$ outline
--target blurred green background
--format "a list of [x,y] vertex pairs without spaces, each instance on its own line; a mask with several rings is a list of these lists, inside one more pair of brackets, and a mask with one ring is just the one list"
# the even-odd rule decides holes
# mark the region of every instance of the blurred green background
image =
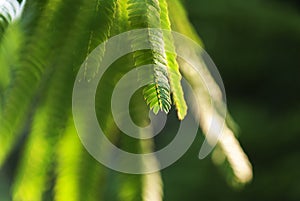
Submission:
[[177,163],[163,172],[163,177],[165,181],[165,197],[167,201],[191,200],[195,201],[202,200],[208,201],[215,200],[233,200],[296,201],[300,200],[300,102],[300,5],[297,1],[287,0],[253,0],[249,1],[241,0],[185,0],[190,19],[204,43],[205,48],[216,64],[222,76],[226,91],[229,110],[241,129],[239,139],[253,166],[254,176],[253,182],[242,189],[234,189],[228,186],[217,169],[208,158],[200,162],[196,157],[199,150],[199,143],[195,142],[189,153]]
[[[216,64],[222,76],[226,90],[229,110],[241,129],[239,139],[253,166],[254,178],[252,182],[244,187],[237,189],[230,187],[224,178],[221,169],[215,166],[209,158],[200,161],[197,157],[202,140],[199,136],[191,148],[180,160],[170,167],[162,171],[164,183],[165,201],[197,201],[201,200],[208,201],[228,200],[233,201],[261,200],[268,201],[300,201],[300,148],[299,144],[300,138],[300,58],[300,6],[297,1],[287,0],[253,0],[249,1],[241,0],[186,0],[185,4],[191,21],[205,44],[205,48]],[[0,201],[8,201],[12,179],[16,166],[14,158],[18,155],[17,151],[10,158],[7,164],[0,172]]]

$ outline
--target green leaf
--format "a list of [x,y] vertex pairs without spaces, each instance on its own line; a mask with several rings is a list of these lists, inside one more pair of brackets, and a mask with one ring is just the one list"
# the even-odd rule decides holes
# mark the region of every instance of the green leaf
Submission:
[[[16,68],[16,64],[20,62],[20,56],[21,52],[20,50],[23,44],[23,36],[24,32],[22,30],[20,23],[16,22],[10,25],[7,29],[4,35],[0,44],[0,97],[0,101],[3,99],[4,92],[7,88],[11,82],[13,72]],[[0,103],[0,108],[4,106]],[[1,108],[0,110],[0,115],[1,113]]]
[[[151,50],[136,51],[134,54],[135,67],[137,67],[148,64],[155,64],[153,69],[152,76],[153,83],[145,87],[144,94],[145,99],[153,110],[156,115],[160,109],[168,113],[171,107],[171,100],[170,95],[171,91],[168,79],[167,64],[166,55],[164,49],[164,44],[163,37],[162,33],[153,33],[149,30],[147,37],[147,39],[151,46]],[[129,18],[130,26],[131,29],[152,28],[160,28],[160,11],[159,2],[156,0],[129,0],[127,9]],[[133,41],[133,47],[145,42],[143,37],[137,36]]]
[[[53,73],[49,79],[49,88],[42,93],[42,97],[35,115],[31,132],[29,136],[27,147],[21,164],[19,170],[19,174],[16,180],[14,192],[14,196],[16,200],[40,200],[48,182],[46,176],[50,170],[57,139],[63,129],[69,113],[71,104],[71,94],[76,74],[73,72],[81,63],[84,59],[85,53],[91,51],[90,46],[96,46],[105,40],[108,36],[112,15],[105,14],[96,8],[95,12],[88,15],[88,11],[96,5],[95,2],[85,2],[81,6],[81,10],[79,10],[80,7],[75,4],[70,5],[71,2],[65,1],[61,9],[67,9],[63,13],[69,13],[67,20],[62,23],[70,22],[64,26],[68,26],[65,40],[61,43],[61,48],[58,52],[58,56],[53,60],[48,58],[50,65],[54,66]],[[92,38],[86,33],[86,29],[90,28],[92,23],[97,24],[102,21],[102,25],[92,27],[101,27],[101,32],[101,33]],[[102,5],[104,9],[114,11],[114,6],[109,7]],[[91,33],[98,34],[100,30],[95,29],[91,29]],[[91,191],[83,184],[79,189]],[[74,58],[74,50],[77,50],[79,57]],[[81,25],[71,23],[73,20]],[[83,46],[87,46],[87,50],[83,48]],[[82,17],[84,13],[85,18]],[[47,158],[48,160],[41,160]]]
[[[168,71],[168,76],[170,81],[170,85],[172,93],[173,105],[174,103],[177,110],[178,119],[183,120],[187,113],[187,108],[181,83],[181,78],[182,78],[181,74],[179,70],[179,66],[176,59],[177,57],[175,50],[172,34],[169,34],[165,33],[164,36],[165,49],[171,52],[166,52]],[[171,31],[171,25],[169,17],[168,5],[166,1],[167,0],[159,0],[161,11],[160,20],[161,18],[161,28],[166,30]]]
[[[66,39],[61,44],[62,48],[58,52],[58,56],[53,60],[49,58],[53,71],[48,81],[51,84],[41,92],[42,96],[37,104],[37,109],[35,113],[29,135],[26,142],[26,147],[20,164],[18,168],[18,173],[14,185],[14,191],[13,195],[14,199],[19,201],[26,200],[30,200],[37,201],[42,199],[43,193],[47,190],[48,178],[47,176],[50,172],[54,158],[55,148],[58,142],[59,137],[63,131],[70,112],[71,94],[75,77],[72,64],[74,62],[73,53],[73,49],[79,48],[82,44],[74,42],[83,36],[80,33],[81,27],[69,23],[69,27]],[[70,6],[68,1],[65,1],[65,7],[61,6],[62,11],[69,13],[68,19],[73,20],[76,16],[78,9],[77,5],[75,8]],[[68,12],[72,10],[74,12]]]
[[[63,38],[56,34],[59,32],[48,31],[51,26],[60,29],[61,27],[55,25],[60,21],[59,6],[61,1],[55,0],[45,5],[38,5],[46,8],[41,13],[41,16],[28,31],[24,47],[22,48],[22,52],[19,63],[16,63],[16,70],[14,74],[14,77],[11,82],[14,83],[5,92],[3,102],[3,110],[0,116],[0,144],[1,148],[0,155],[0,165],[1,165],[21,134],[21,130],[25,124],[24,120],[29,114],[29,109],[31,106],[33,97],[36,94],[41,83],[43,74],[46,70],[47,63],[50,64],[48,59],[51,50],[55,49],[55,45],[60,44],[60,42]],[[37,13],[41,12],[36,7],[32,7],[31,13],[37,9]],[[61,23],[60,25],[66,26]]]

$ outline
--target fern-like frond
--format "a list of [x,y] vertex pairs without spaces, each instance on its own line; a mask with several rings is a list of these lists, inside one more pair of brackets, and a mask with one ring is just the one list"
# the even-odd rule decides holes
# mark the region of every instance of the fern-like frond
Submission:
[[[79,48],[81,44],[76,41],[82,37],[79,30],[77,30],[82,28],[70,23],[64,27],[70,32],[66,34],[66,40],[62,42],[61,47],[62,47],[58,52],[58,56],[53,60],[49,58],[53,71],[49,80],[48,88],[45,88],[37,105],[38,109],[37,109],[33,118],[32,127],[27,142],[26,147],[15,182],[14,193],[14,199],[20,201],[30,200],[37,201],[41,200],[43,194],[47,187],[48,180],[47,177],[50,171],[54,156],[55,147],[61,132],[64,128],[70,111],[71,95],[75,75],[73,71],[73,63],[75,59],[73,57],[73,49]],[[61,7],[63,13],[68,13],[68,16],[64,15],[67,21],[70,22],[77,20],[75,17],[80,6],[70,6],[70,1],[65,1],[65,6]]]
[[[115,124],[111,112],[111,97],[115,87],[118,82],[126,73],[134,68],[134,62],[131,53],[119,59],[113,64],[110,67],[105,73],[100,81],[98,88],[96,99],[96,107],[101,128],[110,140],[112,142],[123,150],[135,153],[151,151],[141,149],[140,141],[129,137],[120,131]],[[143,185],[144,175],[133,175],[118,173],[109,170],[105,178],[104,196],[103,200],[128,201],[136,201],[147,200],[142,197],[144,191],[145,195],[150,188],[148,185]],[[139,90],[137,93],[138,97],[132,97],[132,104],[135,107],[130,109],[130,112],[133,108],[134,110],[132,119],[133,118],[138,125],[143,124],[148,121],[148,113],[149,109],[145,103],[141,92],[143,90]],[[157,185],[157,188],[154,188],[155,192],[151,192],[155,194],[161,195],[161,186],[157,183],[152,183],[152,185]]]
[[[99,164],[83,147],[78,136],[70,113],[72,104],[72,90],[77,72],[83,62],[97,46],[111,37],[132,29],[154,28],[179,31],[198,41],[198,38],[190,25],[179,0],[79,0],[75,2],[71,0],[27,0],[24,8],[25,0],[0,0],[0,167],[23,133],[25,144],[14,181],[13,201],[42,201],[48,190],[53,191],[55,201],[97,201],[101,200],[130,201],[161,201],[163,197],[163,187],[160,173],[145,175],[137,175],[119,174]],[[149,50],[139,50],[120,58],[106,70],[99,83],[95,99],[97,116],[101,128],[112,143],[124,150],[136,153],[149,153],[154,151],[154,140],[138,140],[125,135],[115,124],[111,109],[111,96],[118,81],[131,70],[142,65],[154,64],[148,75],[153,82],[137,92],[130,102],[130,114],[135,123],[145,126],[148,122],[149,107],[156,113],[162,110],[168,113],[173,102],[177,110],[179,119],[184,119],[187,109],[181,85],[181,74],[176,55],[167,51],[175,52],[174,42],[171,36],[159,31],[154,32],[149,29],[146,35],[135,36],[132,42],[133,50],[141,44],[149,43]],[[238,169],[248,163],[231,131],[226,127],[227,134],[219,145],[231,167],[236,178],[241,178]],[[95,78],[100,70],[86,62],[84,78],[88,81]],[[208,103],[208,93],[197,94],[204,108]],[[200,88],[204,85],[193,78],[191,82],[196,87]],[[106,53],[104,48],[97,59],[100,63]],[[232,150],[240,152],[237,159],[230,153]],[[187,67],[183,65],[181,70],[188,76]],[[159,165],[157,160],[153,156],[150,163]],[[198,110],[198,114],[205,117],[203,110]],[[235,143],[231,148],[227,145],[228,141]],[[50,189],[54,181],[54,189]],[[241,160],[241,164],[236,163]]]
[[128,13],[127,8],[128,0],[116,0],[116,11],[114,16],[114,20],[111,32],[111,36],[112,36],[128,31],[129,27]]
[[[4,91],[8,86],[11,80],[12,75],[11,74],[12,70],[19,59],[20,53],[19,51],[22,44],[22,33],[20,23],[15,22],[20,16],[22,12],[25,1],[19,2],[15,0],[2,0],[0,3],[0,73],[0,124],[2,124],[1,116],[3,112],[4,98]],[[1,154],[0,152],[0,167],[1,165]]]
[[[228,123],[227,122],[223,125],[219,125],[222,129],[222,133],[218,142],[219,152],[221,149],[221,154],[216,153],[222,158],[222,154],[225,161],[217,162],[219,165],[228,164],[231,168],[233,177],[232,177],[230,183],[235,183],[244,184],[252,180],[252,167],[246,154],[245,154]],[[200,119],[200,125],[205,135],[207,135],[209,130],[212,115],[216,115],[220,119],[224,118],[218,113],[218,109],[214,104],[212,107],[210,94],[203,80],[199,78],[196,71],[192,68],[186,62],[180,61],[180,66],[182,71],[194,90],[197,101],[196,103],[198,110],[193,114]],[[200,41],[189,23],[181,23],[184,21],[188,22],[187,17],[179,0],[167,0],[170,4],[170,12],[173,19],[174,30],[178,32],[183,33],[197,41]],[[218,94],[216,100],[212,100],[218,104],[222,104],[222,94],[220,88],[209,71],[204,61],[197,53],[189,50],[191,58],[194,58],[198,65],[202,67],[201,71],[202,75],[209,81],[210,88],[212,89],[213,93]],[[180,13],[181,18],[179,19],[175,13]],[[216,121],[217,124],[222,122]]]
[[[179,70],[179,66],[176,59],[177,57],[175,50],[172,34],[168,34],[168,32],[164,33],[164,37],[165,49],[167,50],[166,54],[168,71],[168,76],[170,81],[170,85],[172,93],[173,104],[174,104],[177,110],[178,119],[183,120],[187,113],[187,108],[181,83],[181,74]],[[167,0],[159,0],[159,3],[161,11],[160,17],[161,21],[161,28],[165,30],[171,31],[171,25],[169,17],[168,5],[166,1]]]
[[[73,191],[75,196],[72,196],[73,201],[79,201],[83,200],[92,201],[99,201],[103,195],[103,184],[107,183],[104,176],[108,170],[105,169],[83,149],[82,145],[79,145],[79,139],[73,124],[71,123],[67,132],[69,145],[65,145],[61,144],[61,149],[58,150],[58,158],[59,158],[57,171],[57,178],[55,190],[55,201],[62,201],[69,199],[68,195],[72,195]],[[87,1],[85,3],[84,10],[90,11],[94,12],[90,25],[88,35],[88,42],[85,55],[87,55],[96,47],[107,39],[112,33],[112,23],[115,23],[115,9],[116,3],[114,0],[104,1],[97,0],[91,3]],[[105,124],[107,127],[103,129],[111,135],[116,134],[115,129],[111,130],[113,121],[113,119],[107,120],[107,114],[106,109],[109,108],[110,104],[104,101],[108,95],[107,93],[101,93],[96,96],[101,100],[101,104],[105,110],[102,114],[101,119],[105,119]],[[85,74],[85,79],[91,79],[96,75],[94,69],[87,69],[86,72],[93,72]],[[64,184],[69,181],[73,181],[73,184]],[[102,54],[98,56],[100,61],[103,56]],[[105,88],[111,89],[108,84]],[[61,158],[62,155],[65,158]]]
[[[108,0],[104,1],[100,0],[95,0],[91,2],[89,2],[89,9],[85,8],[82,9],[85,9],[90,10],[91,13],[93,13],[93,18],[91,18],[89,27],[87,27],[87,31],[89,34],[89,40],[87,49],[86,53],[86,57],[99,45],[109,38],[116,9],[116,0]],[[84,79],[87,80],[93,79],[97,73],[98,73],[99,69],[87,69],[91,66],[87,63],[85,65]],[[101,61],[103,56],[104,56],[105,49],[104,47],[99,55],[99,61]],[[97,68],[101,67],[99,65]]]
[[31,37],[25,41],[26,45],[22,48],[20,62],[16,64],[17,68],[14,73],[13,84],[4,92],[3,106],[3,110],[0,116],[0,146],[2,147],[0,153],[0,164],[2,164],[7,155],[10,151],[20,135],[20,130],[25,123],[24,120],[28,114],[33,98],[41,84],[42,76],[46,69],[46,66],[49,66],[49,60],[47,59],[52,52],[63,39],[60,36],[62,32],[54,32],[50,30],[53,28],[62,29],[64,28],[55,25],[63,25],[59,23],[61,18],[59,14],[60,10],[61,1],[57,0],[53,0],[44,5],[42,4],[39,8],[35,7],[39,12],[40,8],[45,8],[38,19],[35,27],[27,33]]
[[12,73],[15,68],[16,63],[19,63],[21,46],[23,45],[23,34],[24,34],[21,28],[20,23],[15,22],[8,27],[0,43],[0,97],[0,116],[1,114],[1,109],[3,106],[1,103],[1,99],[2,101],[4,97],[3,97],[5,89],[8,87],[11,81]]
[[[164,51],[163,33],[152,33],[149,30],[147,40],[150,44],[151,50],[136,51],[134,55],[135,65],[137,67],[148,64],[155,64],[152,74],[153,79],[153,83],[145,87],[144,96],[151,109],[153,109],[154,113],[158,113],[159,110],[162,110],[168,113],[171,107],[171,102],[170,93],[171,91],[168,78],[167,65],[166,55]],[[160,28],[160,11],[159,2],[156,0],[128,0],[128,13],[130,25],[130,29],[153,28]],[[132,47],[145,42],[143,37],[137,36],[133,41]]]

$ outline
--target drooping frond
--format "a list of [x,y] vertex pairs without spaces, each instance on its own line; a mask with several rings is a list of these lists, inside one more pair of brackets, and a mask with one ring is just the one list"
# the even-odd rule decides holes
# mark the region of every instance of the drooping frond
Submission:
[[[70,113],[72,105],[72,91],[77,72],[83,62],[97,46],[111,37],[132,29],[155,28],[171,30],[171,26],[180,31],[190,34],[192,29],[185,15],[177,17],[184,13],[177,0],[80,0],[75,2],[71,0],[28,0],[24,8],[25,0],[0,0],[0,167],[23,133],[25,145],[20,156],[20,161],[14,181],[13,201],[42,201],[49,190],[53,192],[54,201],[97,201],[101,200],[132,201],[161,201],[163,197],[163,186],[160,172],[149,175],[135,175],[119,174],[99,164],[83,147],[78,136]],[[150,44],[151,50],[140,50],[120,58],[105,72],[98,85],[95,108],[100,126],[110,141],[121,149],[136,153],[149,153],[154,151],[154,140],[137,140],[126,135],[115,124],[111,109],[111,96],[118,81],[131,70],[142,65],[155,64],[147,76],[153,81],[143,89],[138,89],[139,95],[131,100],[130,116],[139,125],[147,125],[149,106],[156,113],[160,110],[168,112],[172,106],[171,94],[180,119],[184,119],[187,109],[181,85],[181,76],[175,54],[165,51],[174,49],[173,38],[159,31],[154,33],[149,29],[146,36],[138,36],[133,40],[132,49],[145,42]],[[87,82],[96,77],[101,65],[95,69],[86,62],[84,78]],[[231,164],[237,165],[236,160],[231,156],[225,139],[222,148]],[[106,48],[100,52],[97,62],[105,56]],[[151,160],[152,164],[160,165],[154,156]],[[203,106],[208,94],[203,94]],[[241,151],[237,145],[234,150]],[[175,6],[175,10],[167,8]],[[200,83],[195,82],[196,87]]]
[[[115,87],[119,80],[127,73],[134,68],[134,62],[132,58],[132,54],[129,54],[115,61],[105,73],[99,83],[96,98],[96,110],[99,115],[98,118],[100,125],[103,131],[110,140],[112,142],[122,149],[130,152],[137,153],[145,151],[141,149],[140,141],[127,136],[118,129],[113,120],[113,117],[111,113],[111,97]],[[162,196],[160,182],[155,183],[155,181],[160,181],[160,177],[156,177],[156,179],[151,181],[150,183],[157,186],[157,188],[151,188],[147,185],[143,185],[144,175],[132,175],[108,171],[108,173],[105,177],[106,184],[104,188],[104,195],[103,200],[130,201],[148,200],[149,199],[144,199],[142,195],[145,194],[151,189],[151,193]],[[133,97],[132,102],[133,108],[130,108],[130,111],[134,109],[133,118],[137,124],[147,122],[148,118],[148,112],[149,110],[142,97],[142,93],[137,93],[137,97]],[[106,97],[102,95],[106,93]],[[147,151],[151,152],[149,149]],[[137,91],[141,92],[141,90]]]
[[[162,110],[168,113],[171,107],[170,88],[168,77],[167,64],[168,66],[166,55],[164,49],[163,33],[152,33],[149,30],[148,34],[147,39],[151,46],[151,50],[136,51],[134,55],[135,65],[137,67],[148,64],[155,64],[152,74],[153,78],[153,83],[146,86],[144,92],[144,96],[147,102],[151,109],[153,109],[154,113],[158,113],[159,110]],[[153,28],[160,28],[160,15],[161,11],[160,9],[158,0],[128,0],[128,13],[130,24],[130,29]],[[145,42],[143,37],[136,36],[133,42],[132,47],[137,46],[141,43]]]
[[[105,177],[107,170],[97,161],[92,157],[89,154],[86,150],[83,150],[81,154],[81,159],[77,165],[79,166],[81,171],[79,174],[83,175],[79,178],[80,192],[80,200],[94,201],[103,200],[101,199],[103,192],[103,183],[105,183]],[[115,21],[117,9],[117,4],[118,4],[116,0],[110,0],[106,1],[96,0],[95,15],[93,22],[91,25],[91,29],[88,50],[87,55],[95,48],[106,40],[113,35],[113,25]],[[100,54],[98,59],[100,62],[105,54],[105,46]],[[98,94],[97,97],[104,100],[103,94]],[[105,124],[109,127],[111,127],[112,121],[110,121]],[[106,113],[103,113],[101,118],[106,119]],[[104,107],[109,108],[111,105],[104,105]],[[92,76],[98,73],[98,68],[96,71]],[[87,168],[89,171],[87,172]]]
[[114,16],[114,20],[112,28],[111,33],[112,36],[125,32],[129,30],[128,12],[127,10],[128,0],[116,0],[116,11]]
[[0,44],[0,98],[0,115],[1,113],[1,109],[3,106],[1,103],[4,97],[3,97],[5,89],[10,85],[12,73],[15,68],[16,63],[19,63],[21,46],[23,45],[23,33],[19,23],[15,22],[9,26],[4,34],[4,35]]
[[[39,17],[35,27],[29,31],[30,37],[21,50],[23,54],[21,54],[20,62],[16,64],[17,68],[14,74],[13,84],[4,92],[3,108],[0,120],[0,146],[2,147],[0,153],[0,164],[2,164],[4,159],[12,148],[21,132],[20,130],[23,126],[30,107],[32,103],[32,99],[40,86],[43,73],[49,65],[49,60],[50,50],[55,49],[55,45],[60,44],[63,39],[59,37],[62,32],[53,32],[49,30],[55,27],[58,29],[64,28],[58,26],[62,23],[58,23],[61,19],[58,8],[61,3],[59,0],[53,0],[44,5],[38,5],[45,8],[42,12],[40,17]],[[24,54],[29,52],[31,54]]]
[[[224,125],[214,125],[223,128],[217,146],[220,148],[216,150],[222,153],[213,155],[223,155],[224,160],[215,162],[220,165],[228,164],[231,168],[233,176],[229,182],[243,184],[248,183],[252,178],[252,167],[250,162],[240,145],[228,123],[226,121]],[[200,119],[200,125],[205,135],[207,135],[209,131],[212,116],[216,115],[221,119],[223,118],[218,113],[218,109],[216,106],[212,106],[211,101],[210,93],[206,87],[206,83],[198,76],[194,69],[190,67],[188,63],[180,61],[180,66],[182,71],[194,90],[197,101],[196,103],[198,110],[193,114]],[[182,24],[179,26],[174,26],[173,29],[178,32],[183,33],[199,42],[201,40],[197,37],[194,31],[188,23],[178,23],[184,21],[188,22],[188,21],[180,1],[167,0],[173,5],[170,8],[170,13],[177,13],[181,13],[181,18],[179,19],[173,14],[172,19],[175,25]],[[209,84],[213,92],[217,94],[217,100],[212,100],[218,103],[222,103],[222,94],[220,88],[209,71],[205,63],[199,55],[195,52],[190,51],[191,57],[198,59],[197,64],[202,67],[201,74],[210,82]],[[217,123],[219,124],[223,122],[217,121],[213,123]]]
[[[96,108],[98,116],[99,123],[105,135],[109,138],[111,142],[115,144],[123,150],[130,149],[130,151],[137,151],[139,144],[138,140],[133,140],[131,139],[120,131],[115,123],[112,115],[111,106],[111,97],[113,93],[115,86],[122,77],[125,74],[129,71],[134,68],[133,64],[132,55],[128,55],[119,59],[111,65],[109,69],[105,73],[99,83],[96,98]],[[104,178],[106,185],[102,188],[104,188],[103,194],[102,196],[103,200],[130,201],[137,201],[141,200],[141,175],[130,175],[121,173],[117,173],[113,171],[105,169],[103,171],[107,171]],[[103,96],[104,93],[107,96]],[[106,153],[109,155],[110,153]]]
[[[73,42],[81,38],[80,30],[76,30],[76,25],[69,23],[65,27],[69,32],[66,33],[67,39],[61,44],[62,48],[58,51],[58,55],[55,59],[51,61],[49,65],[53,66],[53,71],[49,80],[49,86],[42,92],[42,96],[37,104],[38,109],[37,109],[33,118],[32,126],[27,140],[26,149],[23,154],[23,156],[15,182],[14,191],[14,199],[20,201],[30,200],[37,201],[41,200],[43,194],[47,188],[47,183],[49,183],[47,176],[51,169],[54,157],[55,147],[64,128],[70,111],[71,95],[74,79],[75,81],[75,76],[73,72],[72,64],[74,61],[72,50],[80,47],[80,44]],[[66,5],[60,8],[65,10],[64,13],[69,13],[69,15],[64,17],[70,22],[77,20],[75,17],[77,5],[75,8],[68,5],[71,2],[65,1]]]
[[[77,167],[71,168],[67,168],[68,160],[64,161],[62,160],[58,162],[60,164],[57,170],[57,178],[55,194],[56,200],[66,200],[65,194],[70,195],[70,191],[73,189],[78,189],[78,191],[72,199],[77,200],[97,201],[101,193],[98,187],[102,182],[102,175],[104,172],[102,168],[86,151],[81,148],[80,153],[74,153],[78,158],[73,158],[72,155],[65,155],[71,160],[71,164]],[[75,41],[83,41],[83,43],[78,45],[73,48],[69,48],[69,52],[76,48],[78,54],[86,56],[96,47],[107,39],[110,35],[110,31],[115,8],[115,0],[105,1],[101,1],[97,0],[92,2],[84,1],[80,11],[77,16],[76,22],[80,22],[81,27],[77,25],[77,30],[73,31],[77,37],[73,37],[69,42],[71,43]],[[97,72],[92,69],[86,69],[85,80],[93,79],[93,78]],[[72,133],[73,137],[69,136],[71,141],[77,140],[76,130],[72,127],[72,131],[68,131],[67,135]],[[66,182],[65,178],[73,178],[74,183],[71,185],[63,185],[63,182]],[[81,18],[88,15],[90,15],[90,18]],[[104,55],[99,55],[100,60]],[[75,64],[81,64],[78,60]],[[70,58],[77,60],[70,55]],[[75,66],[76,70],[80,66]],[[69,47],[72,45],[70,44],[65,47]],[[59,154],[64,155],[63,153],[59,152]],[[89,30],[86,35],[86,30]],[[77,151],[79,151],[77,146]],[[89,171],[85,170],[89,169]]]
[[1,97],[4,93],[4,88],[6,88],[9,83],[11,76],[10,72],[14,65],[18,62],[18,58],[20,54],[18,51],[21,45],[22,35],[21,31],[20,24],[15,21],[21,16],[24,6],[25,0],[20,2],[16,0],[2,0],[0,3],[0,73],[0,113],[1,111],[1,104],[3,97]]
[[[89,38],[88,45],[86,53],[86,57],[99,45],[104,42],[109,38],[111,34],[111,30],[114,17],[116,8],[116,0],[109,0],[105,1],[99,0],[95,0],[91,2],[89,2],[89,8],[82,8],[88,10],[89,10],[89,12],[93,14],[88,27],[87,28],[89,34]],[[88,69],[90,64],[86,63],[85,68],[84,79],[87,80],[93,79],[97,73],[98,73],[99,69]],[[103,49],[99,55],[99,61],[102,61],[101,60],[104,55],[105,49]],[[100,66],[96,67],[99,68]]]
[[[174,47],[172,34],[166,33],[164,33],[164,37],[165,49],[167,50],[166,54],[167,58],[168,76],[172,93],[173,105],[174,103],[177,110],[178,119],[183,120],[187,113],[187,108],[181,83],[181,74],[179,70],[179,66],[176,59],[177,56],[175,52],[175,47]],[[160,15],[161,23],[161,28],[165,30],[171,31],[171,25],[169,17],[168,5],[166,1],[167,0],[159,0],[160,7],[161,11]]]

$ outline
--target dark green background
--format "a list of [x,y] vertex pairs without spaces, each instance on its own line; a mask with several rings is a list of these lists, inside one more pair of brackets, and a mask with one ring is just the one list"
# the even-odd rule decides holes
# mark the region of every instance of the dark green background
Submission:
[[221,172],[208,158],[202,161],[197,160],[197,153],[200,148],[199,141],[195,142],[189,153],[174,165],[163,172],[165,183],[165,201],[180,201],[184,200],[195,201],[225,201],[248,201],[258,200],[269,201],[300,201],[300,195],[300,80],[300,7],[297,1],[251,0],[186,0],[185,4],[188,9],[190,19],[204,43],[206,49],[216,64],[221,74],[225,85],[229,110],[240,127],[240,134],[239,138],[242,145],[249,157],[254,169],[254,181],[242,189],[237,190],[228,186]]

